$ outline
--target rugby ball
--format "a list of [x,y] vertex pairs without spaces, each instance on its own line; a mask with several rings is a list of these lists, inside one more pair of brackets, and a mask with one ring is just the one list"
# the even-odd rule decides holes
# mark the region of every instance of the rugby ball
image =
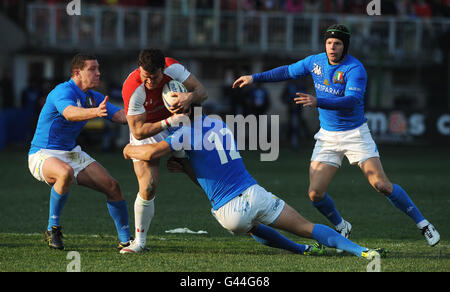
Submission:
[[162,97],[165,107],[171,112],[170,108],[174,103],[177,99],[177,97],[176,96],[172,96],[173,92],[187,92],[186,88],[182,83],[175,80],[170,80],[170,81],[166,83],[163,87],[162,93]]

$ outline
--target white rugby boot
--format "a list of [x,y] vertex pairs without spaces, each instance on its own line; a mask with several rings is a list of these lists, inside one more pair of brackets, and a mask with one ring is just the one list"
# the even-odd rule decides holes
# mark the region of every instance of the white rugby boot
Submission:
[[124,247],[120,250],[120,254],[129,254],[140,253],[149,251],[149,248],[143,247],[135,240],[133,241],[132,241],[130,245],[126,247]]
[[422,228],[421,231],[422,235],[425,237],[429,245],[432,247],[439,243],[440,239],[440,235],[433,225],[431,223]]
[[[352,226],[347,220],[346,222],[343,218],[343,223],[340,223],[344,226],[340,229],[336,229],[336,231],[342,235],[343,237],[348,238],[349,238],[351,234]],[[343,251],[344,250],[336,249],[337,254],[338,253],[342,253]]]

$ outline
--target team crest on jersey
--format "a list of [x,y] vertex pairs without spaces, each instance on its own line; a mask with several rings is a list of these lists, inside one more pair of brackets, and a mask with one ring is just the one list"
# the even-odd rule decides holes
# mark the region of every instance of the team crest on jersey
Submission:
[[333,79],[333,81],[336,85],[336,83],[343,84],[344,82],[344,73],[341,71],[337,71],[334,76]]
[[328,80],[326,78],[323,83],[325,83],[323,84],[329,86],[330,85]]
[[321,76],[322,74],[322,70],[320,66],[321,65],[319,65],[315,63],[314,62],[314,67],[311,72],[317,75],[317,76]]
[[86,97],[85,107],[88,108],[92,108],[97,107],[97,106],[93,97],[87,96]]

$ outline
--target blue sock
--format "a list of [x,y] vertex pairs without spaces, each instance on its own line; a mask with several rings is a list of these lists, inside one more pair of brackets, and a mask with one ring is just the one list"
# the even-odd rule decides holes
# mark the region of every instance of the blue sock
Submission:
[[330,222],[336,226],[340,223],[341,223],[343,219],[339,212],[337,210],[333,200],[326,192],[324,197],[321,201],[317,202],[313,202],[313,206],[317,208],[325,217],[327,217]]
[[319,224],[315,224],[312,234],[313,239],[326,246],[334,248],[343,250],[353,254],[361,258],[361,253],[367,249],[356,244],[341,235],[334,230],[327,226]]
[[120,242],[126,242],[130,240],[130,234],[129,219],[127,205],[125,200],[121,200],[123,201],[113,202],[107,201],[107,205],[109,213],[113,220],[115,224],[118,236]]
[[263,224],[259,224],[256,230],[254,230],[251,234],[252,237],[259,242],[264,245],[276,248],[284,249],[296,253],[303,254],[307,246],[302,244],[298,244],[285,237],[277,231]]
[[49,207],[49,217],[47,230],[51,230],[52,226],[60,226],[60,216],[63,208],[67,200],[69,193],[68,191],[65,195],[61,195],[56,192],[52,186],[51,191]]
[[397,208],[402,211],[414,220],[416,224],[424,220],[425,219],[419,210],[416,206],[412,201],[406,192],[397,184],[393,184],[393,190],[391,194],[387,196],[390,202]]

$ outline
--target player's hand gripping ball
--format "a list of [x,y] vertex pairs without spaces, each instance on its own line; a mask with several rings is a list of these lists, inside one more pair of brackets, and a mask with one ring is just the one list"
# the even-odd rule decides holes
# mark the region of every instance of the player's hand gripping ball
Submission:
[[173,110],[171,110],[172,105],[174,104],[178,97],[173,95],[174,92],[187,92],[187,90],[185,86],[181,83],[175,80],[172,80],[168,82],[163,86],[162,94],[162,98],[165,106],[169,111],[173,113]]

